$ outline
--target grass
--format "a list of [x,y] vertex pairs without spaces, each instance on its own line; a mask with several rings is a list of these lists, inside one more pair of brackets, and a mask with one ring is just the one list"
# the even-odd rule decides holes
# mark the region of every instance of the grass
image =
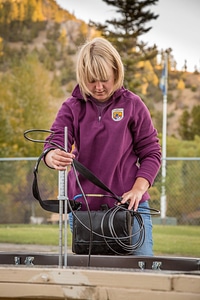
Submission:
[[[154,247],[154,255],[167,255],[189,257],[200,257],[200,226],[176,226],[158,225],[154,225],[153,229]],[[28,244],[49,245],[59,245],[59,226],[57,225],[15,225],[0,225],[0,243]],[[71,233],[68,229],[68,245],[71,246]]]
[[[28,224],[18,225],[11,224],[13,225],[0,225],[0,243],[5,243],[24,244],[28,244],[49,245],[58,245],[59,241],[59,226],[57,225],[32,225]],[[68,231],[68,244],[71,243],[71,234],[69,230]]]
[[153,229],[154,245],[154,253],[157,255],[170,255],[181,256],[196,257],[200,257],[200,226],[174,226],[158,225],[154,225]]

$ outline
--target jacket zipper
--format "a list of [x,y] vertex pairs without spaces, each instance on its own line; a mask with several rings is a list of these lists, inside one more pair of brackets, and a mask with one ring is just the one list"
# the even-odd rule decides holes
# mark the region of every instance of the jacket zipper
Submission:
[[102,108],[97,105],[95,105],[97,109],[98,117],[98,122],[100,122],[101,121],[103,112],[109,105],[105,106]]

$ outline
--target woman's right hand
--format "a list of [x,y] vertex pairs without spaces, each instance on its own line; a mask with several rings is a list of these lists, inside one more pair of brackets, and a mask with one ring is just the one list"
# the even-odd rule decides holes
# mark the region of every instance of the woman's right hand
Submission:
[[48,166],[57,170],[66,170],[66,169],[72,162],[75,157],[72,153],[69,153],[59,149],[55,149],[48,152],[45,157],[45,162]]

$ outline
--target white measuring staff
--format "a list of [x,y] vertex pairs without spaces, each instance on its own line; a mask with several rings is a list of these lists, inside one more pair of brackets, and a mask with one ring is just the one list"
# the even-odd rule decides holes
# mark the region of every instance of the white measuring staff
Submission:
[[[58,186],[58,197],[57,197],[59,201],[59,267],[62,268],[63,266],[63,207],[65,208],[64,215],[64,267],[68,266],[67,265],[67,211],[68,201],[67,180],[67,169],[64,171],[59,171]],[[68,137],[67,127],[65,127],[64,130],[65,150],[67,151],[68,146],[67,135]],[[63,205],[64,202],[64,207]]]

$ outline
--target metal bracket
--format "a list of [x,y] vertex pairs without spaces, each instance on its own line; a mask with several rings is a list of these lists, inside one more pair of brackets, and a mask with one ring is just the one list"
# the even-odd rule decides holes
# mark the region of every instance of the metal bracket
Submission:
[[162,266],[162,262],[160,261],[153,261],[152,268],[154,270],[161,270],[160,267]]
[[27,256],[24,262],[25,265],[35,265],[33,263],[34,259],[35,258],[31,256]]
[[144,270],[145,268],[145,262],[143,261],[138,261],[138,265],[141,270]]
[[15,255],[14,260],[15,265],[20,265],[21,263],[21,257],[16,256]]

